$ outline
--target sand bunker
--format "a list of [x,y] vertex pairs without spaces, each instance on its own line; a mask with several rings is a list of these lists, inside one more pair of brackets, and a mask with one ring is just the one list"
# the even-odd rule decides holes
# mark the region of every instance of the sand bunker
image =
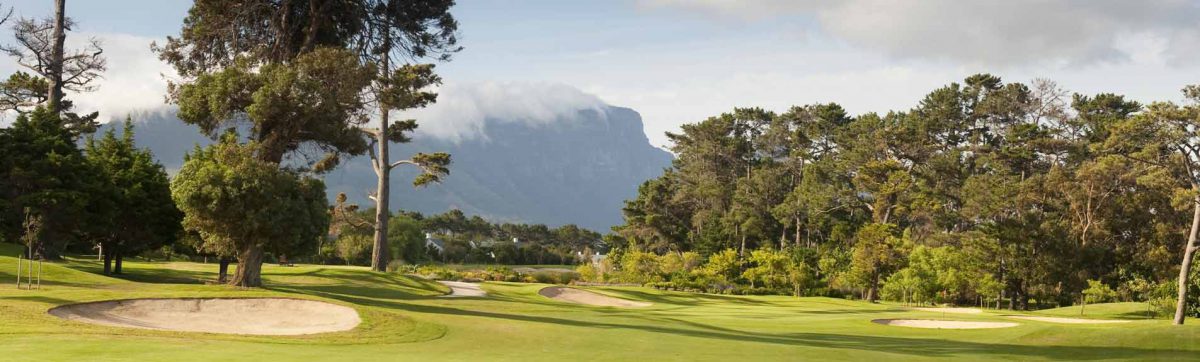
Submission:
[[482,297],[487,295],[487,293],[481,289],[479,283],[474,283],[450,281],[437,281],[440,283],[447,286],[451,289],[451,294],[440,296],[443,297]]
[[560,287],[555,286],[543,288],[539,292],[540,295],[556,300],[574,303],[598,306],[625,307],[643,307],[650,306],[651,303],[631,301],[607,296],[579,289]]
[[963,314],[977,314],[982,313],[982,310],[975,308],[953,308],[947,307],[943,308],[939,307],[913,307],[912,310],[913,310],[942,313]]
[[1000,328],[1013,327],[1019,325],[1018,323],[1006,322],[959,321],[949,320],[933,320],[911,319],[874,319],[872,323],[894,326],[937,329],[977,329]]
[[61,318],[111,326],[194,332],[259,335],[299,335],[349,330],[357,326],[361,321],[356,311],[348,307],[316,301],[280,298],[229,298],[197,299],[137,299],[105,301],[66,305],[50,309],[48,313]]
[[1068,318],[1056,317],[1023,316],[1005,316],[1009,318],[1055,323],[1072,324],[1101,324],[1124,323],[1131,322],[1127,320],[1111,320],[1089,319]]

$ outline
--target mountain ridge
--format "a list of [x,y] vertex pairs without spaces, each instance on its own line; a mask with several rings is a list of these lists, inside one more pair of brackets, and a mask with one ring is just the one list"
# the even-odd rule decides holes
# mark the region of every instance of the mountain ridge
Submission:
[[[406,158],[418,152],[447,152],[453,155],[449,173],[442,183],[415,189],[409,184],[418,171],[409,167],[393,170],[391,203],[393,210],[411,210],[429,214],[458,209],[469,215],[478,215],[494,222],[542,223],[552,226],[572,224],[602,232],[621,222],[620,210],[624,201],[635,196],[639,184],[660,174],[674,158],[670,153],[651,145],[644,132],[640,114],[629,108],[606,106],[599,109],[586,109],[569,116],[559,116],[551,122],[528,122],[488,117],[479,135],[451,140],[417,132],[410,143],[391,145],[394,159]],[[183,163],[183,155],[197,144],[203,146],[213,142],[195,127],[181,122],[169,111],[134,113],[135,141],[140,147],[149,148],[169,172],[175,173]],[[319,176],[325,180],[330,200],[339,193],[345,193],[349,201],[368,208],[373,204],[366,196],[375,190],[375,176],[366,155],[345,158],[336,169]],[[121,122],[111,122],[102,126],[101,132]]]

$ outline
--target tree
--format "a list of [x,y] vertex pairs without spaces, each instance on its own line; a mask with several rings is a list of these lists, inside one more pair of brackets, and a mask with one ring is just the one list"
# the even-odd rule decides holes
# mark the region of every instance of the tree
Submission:
[[394,255],[390,258],[394,260],[400,260],[409,263],[417,263],[425,261],[428,257],[425,251],[425,236],[418,221],[407,215],[395,215],[390,218],[388,229],[388,240],[389,248]]
[[879,299],[879,283],[898,266],[903,255],[899,249],[902,245],[900,238],[896,237],[896,226],[891,224],[872,223],[864,226],[856,233],[851,272],[858,283],[866,288],[863,298],[871,303]]
[[[375,67],[361,61],[358,53],[345,47],[352,35],[367,25],[359,21],[362,9],[357,2],[311,1],[255,1],[201,0],[195,2],[186,17],[179,37],[169,37],[164,46],[154,46],[160,57],[176,69],[181,78],[168,86],[168,100],[178,105],[180,118],[214,137],[223,129],[248,126],[248,138],[256,144],[254,157],[279,168],[285,157],[300,152],[307,170],[321,173],[336,167],[342,155],[361,155],[369,148],[357,128],[367,121],[365,92],[375,76]],[[259,243],[244,240],[237,243],[248,248],[239,252],[239,268],[233,282],[256,282],[262,255]]]
[[690,250],[689,235],[691,212],[688,204],[679,202],[677,196],[681,187],[678,174],[668,169],[661,177],[645,181],[638,189],[638,193],[635,199],[626,201],[622,210],[625,222],[616,232],[628,239],[633,240],[650,250],[662,253],[671,250]]
[[[390,254],[386,241],[390,192],[390,173],[393,168],[404,165],[411,165],[419,168],[422,172],[412,183],[416,188],[437,182],[447,173],[451,155],[444,153],[418,153],[411,158],[392,162],[389,158],[389,142],[406,143],[412,140],[406,133],[414,131],[417,127],[417,121],[412,119],[399,121],[392,125],[387,125],[390,109],[403,110],[423,107],[437,99],[435,93],[424,91],[427,87],[440,83],[440,78],[433,74],[431,65],[406,65],[396,70],[394,74],[387,75],[388,79],[381,81],[379,87],[386,87],[376,92],[380,105],[381,121],[379,130],[364,130],[372,140],[371,153],[372,167],[378,178],[376,194],[368,196],[376,203],[376,213],[371,265],[373,270],[385,272]],[[384,56],[383,67],[388,68],[387,56]]]
[[738,257],[736,249],[730,248],[710,255],[704,266],[699,271],[700,274],[706,277],[712,282],[725,285],[733,283],[742,272],[743,261]]
[[1183,247],[1178,280],[1178,295],[1173,323],[1180,326],[1184,323],[1187,297],[1189,286],[1188,279],[1197,247],[1196,240],[1200,231],[1200,103],[1200,86],[1193,85],[1184,88],[1183,92],[1192,104],[1181,106],[1171,103],[1155,103],[1150,105],[1145,112],[1116,125],[1104,145],[1107,150],[1142,163],[1150,168],[1147,174],[1138,179],[1142,182],[1173,185],[1181,205],[1193,209],[1191,224]]
[[199,234],[202,240],[201,250],[220,255],[238,254],[238,270],[228,284],[243,287],[256,287],[262,285],[260,273],[264,250],[279,255],[296,255],[311,251],[328,229],[329,218],[324,186],[321,181],[281,169],[275,164],[259,159],[259,144],[238,144],[234,134],[227,134],[219,142],[204,149],[197,148],[185,158],[185,163],[171,183],[171,195],[176,204],[184,213],[183,226],[185,230]]
[[76,146],[72,134],[63,125],[62,118],[40,107],[29,113],[19,116],[10,128],[0,129],[0,188],[0,234],[8,240],[17,240],[22,231],[22,222],[30,215],[38,219],[41,231],[32,246],[37,254],[56,259],[63,250],[84,235],[87,229],[97,226],[78,222],[104,213],[106,209],[88,207],[93,205],[93,194],[103,190],[93,169]]
[[[121,274],[123,256],[136,255],[144,251],[153,250],[172,243],[180,232],[180,223],[182,216],[171,198],[169,180],[163,166],[155,162],[150,151],[135,148],[132,122],[126,121],[122,135],[119,139],[111,128],[98,140],[90,136],[85,143],[85,152],[88,161],[106,186],[109,210],[107,220],[91,220],[92,223],[103,223],[105,226],[96,241],[104,257],[104,274],[111,272]],[[110,263],[116,262],[115,269],[110,269]]]
[[369,251],[371,243],[369,236],[360,234],[342,234],[336,240],[334,245],[338,257],[342,259],[346,265],[351,265],[359,263],[364,257],[366,252]]
[[94,83],[108,67],[99,40],[90,38],[85,48],[67,52],[64,45],[67,33],[76,24],[65,15],[65,0],[55,0],[55,16],[45,19],[22,18],[17,20],[12,29],[17,45],[1,46],[0,50],[15,58],[18,65],[28,70],[33,74],[18,71],[0,84],[0,109],[26,112],[39,105],[45,105],[51,112],[62,115],[65,126],[77,137],[94,132],[97,126],[96,120],[98,112],[82,116],[69,111],[74,107],[71,102],[64,99],[64,91],[89,92],[97,89]]
[[761,282],[762,287],[771,288],[780,288],[789,285],[789,270],[790,258],[786,253],[768,248],[751,251],[748,261],[752,266],[745,269],[742,273],[742,277],[751,282],[751,286],[755,286],[756,282]]
[[404,164],[416,166],[423,172],[414,182],[415,187],[438,181],[446,173],[450,156],[444,153],[418,154],[410,159],[394,162],[390,160],[389,142],[405,143],[411,140],[404,134],[417,128],[416,120],[391,121],[391,111],[420,108],[435,101],[437,94],[423,90],[441,81],[432,71],[432,65],[404,65],[394,69],[393,64],[405,59],[433,58],[447,62],[452,55],[462,49],[457,43],[457,22],[448,10],[455,4],[452,0],[401,1],[397,0],[360,0],[363,11],[358,20],[364,24],[350,41],[359,51],[364,61],[377,66],[378,72],[373,89],[377,101],[379,120],[377,128],[364,130],[365,135],[372,143],[371,163],[377,177],[376,193],[371,196],[376,204],[376,213],[372,259],[372,269],[384,272],[390,256],[387,250],[388,220],[391,169]]

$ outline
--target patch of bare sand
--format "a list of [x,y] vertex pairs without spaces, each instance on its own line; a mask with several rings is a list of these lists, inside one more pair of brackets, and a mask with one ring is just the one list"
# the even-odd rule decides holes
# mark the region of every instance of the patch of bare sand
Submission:
[[487,295],[487,293],[481,289],[479,283],[460,282],[452,281],[438,281],[438,283],[445,285],[451,289],[451,294],[440,296],[443,297],[483,297]]
[[975,308],[965,308],[943,307],[913,307],[908,309],[922,311],[942,313],[963,314],[978,314],[982,313],[982,310]]
[[1008,322],[961,321],[951,320],[904,319],[876,319],[871,322],[883,325],[935,329],[978,329],[1001,328],[1013,327],[1019,325],[1018,323]]
[[539,289],[539,294],[548,298],[567,302],[597,306],[626,307],[643,307],[650,306],[651,303],[633,301],[616,298],[595,293],[579,289],[554,286]]
[[49,309],[49,314],[65,319],[111,326],[161,330],[252,335],[300,335],[351,330],[361,322],[359,315],[353,308],[317,301],[282,298],[180,298],[176,299],[140,299],[118,300],[65,305]]
[[1102,324],[1125,323],[1132,322],[1127,320],[1114,320],[1092,319],[1069,318],[1057,317],[1027,316],[1021,316],[1009,315],[1008,318],[1055,323],[1070,324]]

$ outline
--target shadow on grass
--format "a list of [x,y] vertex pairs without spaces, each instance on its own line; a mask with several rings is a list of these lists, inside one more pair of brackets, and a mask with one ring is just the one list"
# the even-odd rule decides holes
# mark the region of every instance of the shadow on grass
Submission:
[[904,354],[923,357],[945,357],[978,355],[1004,356],[1022,359],[1039,358],[1081,360],[1120,359],[1183,359],[1195,357],[1196,352],[1183,350],[1163,350],[1122,347],[1094,346],[1085,347],[1071,346],[1038,346],[982,343],[936,339],[821,333],[792,333],[770,334],[741,331],[692,322],[682,323],[693,328],[681,328],[666,326],[660,318],[643,318],[652,323],[644,324],[627,324],[590,321],[541,316],[478,311],[439,306],[403,303],[364,298],[345,294],[317,292],[315,295],[360,305],[403,310],[420,313],[475,317],[515,321],[607,329],[626,329],[691,337],[723,340],[728,341],[871,351]]
[[7,297],[0,297],[0,300],[14,300],[27,301],[50,304],[59,305],[73,303],[74,301],[58,298],[42,296],[9,296]]

